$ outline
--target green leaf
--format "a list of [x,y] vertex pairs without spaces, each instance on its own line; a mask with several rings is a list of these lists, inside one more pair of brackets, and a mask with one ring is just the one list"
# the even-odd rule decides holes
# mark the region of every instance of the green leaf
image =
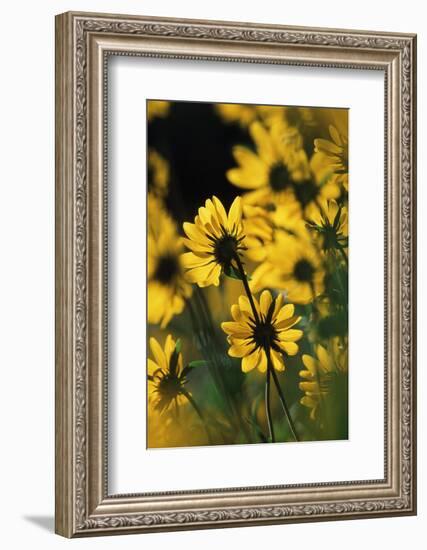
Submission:
[[204,367],[208,367],[209,366],[209,362],[204,360],[196,360],[191,362],[190,362],[188,366],[192,368]]
[[[229,277],[230,278],[238,280],[242,280],[242,277],[239,271],[234,268],[234,267],[230,265],[225,269],[224,270],[225,275]],[[251,278],[247,273],[246,276],[247,280],[251,280]]]
[[181,352],[182,348],[182,344],[181,339],[177,339],[175,347],[175,351],[178,355]]
[[177,371],[178,360],[179,356],[179,355],[175,348],[172,354],[170,359],[169,366],[169,372],[172,374],[170,375],[175,375]]

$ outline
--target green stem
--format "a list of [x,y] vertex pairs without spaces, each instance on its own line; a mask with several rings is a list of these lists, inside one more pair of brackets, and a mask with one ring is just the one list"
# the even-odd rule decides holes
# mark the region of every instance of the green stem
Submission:
[[183,394],[192,406],[199,417],[202,423],[204,428],[210,445],[214,445],[211,435],[204,417],[200,409],[190,393],[184,389],[182,390],[181,390]]
[[255,321],[259,324],[260,321],[258,313],[256,309],[252,294],[249,285],[245,271],[242,263],[238,253],[236,252],[234,256],[241,276],[243,284],[253,312]]
[[265,399],[266,413],[271,442],[274,443],[275,441],[274,427],[272,419],[271,409],[270,394],[270,385],[271,369],[269,361],[267,368],[266,380],[265,391]]
[[228,394],[227,394],[224,382],[222,379],[221,373],[216,362],[216,358],[213,353],[210,345],[206,336],[210,332],[207,324],[205,329],[202,328],[206,321],[204,313],[197,298],[197,288],[194,294],[194,296],[197,309],[202,320],[201,324],[197,322],[197,316],[190,299],[187,300],[194,332],[200,345],[204,352],[205,358],[207,353],[210,359],[209,364],[209,370],[214,381],[216,387],[220,395],[224,395],[227,401],[227,405],[229,406]]
[[280,401],[286,417],[292,434],[295,440],[295,441],[299,441],[298,435],[287,405],[276,373],[273,366],[271,364],[271,360],[269,352],[268,355],[268,363],[269,363],[273,379],[275,383],[279,396]]
[[[195,288],[194,295],[195,304],[204,324],[206,324],[206,332],[203,330],[203,337],[202,346],[206,351],[210,357],[209,366],[210,371],[218,392],[224,398],[228,419],[235,429],[240,429],[244,434],[248,442],[251,442],[251,437],[249,431],[236,407],[234,396],[229,393],[227,384],[224,378],[221,365],[218,361],[217,350],[220,345],[216,337],[215,328],[203,293],[199,288]],[[201,331],[197,323],[196,318],[196,313],[189,299],[188,302],[194,330],[197,335]]]

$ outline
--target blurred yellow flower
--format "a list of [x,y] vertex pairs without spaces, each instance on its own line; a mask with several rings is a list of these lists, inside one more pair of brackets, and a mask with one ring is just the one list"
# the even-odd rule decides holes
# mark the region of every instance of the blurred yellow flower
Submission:
[[169,408],[174,402],[177,406],[185,404],[188,398],[186,397],[187,391],[184,387],[187,381],[186,376],[186,372],[183,368],[183,359],[180,350],[180,341],[175,341],[170,333],[168,334],[163,348],[154,337],[150,337],[150,346],[153,359],[149,358],[147,360],[148,394],[149,401],[153,404],[154,408],[161,413]]
[[323,154],[330,169],[333,173],[338,175],[337,183],[342,183],[346,190],[348,190],[348,136],[343,134],[339,133],[335,126],[329,125],[329,132],[332,140],[328,140],[320,138],[314,140],[315,150]]
[[308,218],[308,227],[315,231],[320,236],[323,249],[326,250],[347,248],[348,244],[348,214],[346,206],[339,206],[335,200],[325,201],[319,201],[317,209],[312,209],[311,214]]
[[148,149],[148,159],[147,165],[148,169],[147,180],[147,186],[150,192],[163,200],[168,195],[169,176],[170,176],[169,164],[158,152],[153,149]]
[[274,205],[270,213],[270,217],[276,232],[280,230],[292,235],[297,235],[307,237],[306,223],[302,216],[302,211],[298,202],[294,198],[282,204]]
[[310,240],[281,232],[277,232],[274,243],[269,249],[267,259],[254,270],[250,283],[251,289],[256,292],[264,288],[270,288],[284,290],[289,301],[300,304],[308,304],[318,295],[322,293],[324,288],[324,271],[320,255]]
[[169,114],[170,109],[170,105],[171,105],[169,101],[153,100],[148,100],[147,111],[147,115],[148,121],[152,121],[155,117],[164,118]]
[[187,277],[191,282],[196,283],[201,287],[212,285],[218,286],[221,273],[232,268],[240,252],[245,249],[242,216],[242,207],[240,197],[236,197],[231,206],[228,215],[222,203],[217,197],[213,196],[212,199],[207,199],[204,207],[200,207],[193,223],[185,222],[182,227],[188,238],[183,239],[184,244],[190,251],[181,256],[182,263],[187,270]]
[[222,322],[221,327],[228,336],[229,347],[228,354],[233,357],[242,358],[241,366],[242,371],[246,373],[256,368],[261,372],[266,372],[269,358],[273,367],[278,371],[285,371],[285,364],[283,355],[293,356],[298,353],[298,346],[295,342],[299,340],[303,334],[302,330],[291,328],[300,321],[301,317],[294,315],[294,304],[283,305],[283,298],[281,294],[274,300],[268,290],[261,293],[260,302],[253,298],[254,305],[257,315],[253,311],[249,299],[245,296],[240,296],[238,303],[231,307],[232,322]]
[[267,251],[267,245],[273,241],[273,222],[271,218],[271,213],[266,209],[262,207],[249,205],[243,205],[243,212],[244,216],[243,223],[246,249],[245,253],[248,258],[253,261],[261,261],[265,259]]
[[183,250],[182,240],[178,235],[175,223],[160,207],[159,202],[151,200],[148,205],[153,211],[148,215],[154,216],[157,223],[158,231],[151,231],[149,226],[147,243],[148,249],[148,264],[147,268],[148,284],[148,323],[160,324],[162,328],[166,327],[173,316],[182,312],[185,306],[185,301],[192,295],[192,287],[186,279],[181,257]]
[[256,109],[254,105],[239,104],[227,103],[218,103],[213,105],[216,111],[225,123],[239,123],[242,127],[246,127],[255,120],[257,116]]
[[306,370],[300,370],[300,376],[304,380],[298,385],[305,395],[300,400],[301,404],[310,409],[310,418],[314,420],[316,418],[319,406],[321,405],[322,399],[326,399],[330,394],[335,378],[346,374],[348,369],[347,358],[347,348],[341,344],[339,338],[335,338],[329,343],[328,350],[320,344],[315,347],[316,357],[305,354],[301,357]]
[[237,187],[251,191],[243,196],[244,203],[264,205],[274,202],[280,203],[292,198],[294,182],[307,180],[310,176],[308,160],[304,150],[286,146],[278,137],[257,121],[251,124],[249,130],[256,147],[256,152],[244,146],[234,146],[233,154],[239,166],[228,171],[226,175],[230,182]]
[[297,182],[294,186],[295,199],[299,202],[302,212],[305,217],[309,217],[313,211],[318,209],[319,202],[326,200],[337,199],[341,193],[340,187],[336,180],[331,173],[329,165],[324,156],[319,153],[315,153],[311,158],[309,162],[308,177]]
[[265,123],[278,138],[284,143],[299,148],[304,147],[304,138],[312,134],[317,124],[313,109],[302,107],[283,107],[279,109],[263,112],[263,119]]

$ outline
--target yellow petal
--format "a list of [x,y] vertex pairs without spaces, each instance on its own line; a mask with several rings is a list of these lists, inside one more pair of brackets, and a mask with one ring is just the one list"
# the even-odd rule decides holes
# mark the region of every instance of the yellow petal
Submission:
[[241,362],[242,371],[246,373],[254,369],[257,365],[260,353],[259,348],[258,348],[252,353],[242,358],[242,364]]
[[318,345],[316,349],[316,353],[319,359],[321,368],[325,372],[329,372],[332,370],[333,366],[332,358],[331,357],[324,347],[320,345]]
[[213,248],[211,244],[207,243],[201,243],[200,241],[196,241],[185,238],[182,238],[182,243],[190,250],[196,253],[203,253],[201,254],[213,253]]
[[295,309],[293,304],[286,304],[285,306],[281,308],[276,317],[275,320],[276,323],[279,323],[290,318],[294,315],[294,309]]
[[255,345],[255,344],[248,344],[244,345],[233,345],[229,348],[228,353],[231,357],[240,358],[244,357],[253,353]]
[[300,401],[301,404],[307,407],[312,408],[316,407],[317,405],[317,401],[311,397],[307,396],[304,396]]
[[295,329],[292,329],[288,330],[284,330],[279,332],[278,336],[281,341],[286,342],[295,342],[299,340],[303,335],[303,331],[301,330]]
[[282,355],[274,350],[272,348],[270,351],[270,355],[271,359],[274,369],[280,372],[285,370],[285,366]]
[[314,140],[315,148],[316,151],[322,152],[328,155],[338,155],[341,153],[342,149],[334,143],[328,140],[322,139],[323,138],[319,138]]
[[251,336],[252,332],[248,326],[240,323],[230,321],[221,323],[221,328],[225,333],[234,337],[247,338]]
[[307,392],[312,394],[319,393],[319,388],[317,382],[313,381],[308,381],[310,382],[301,382],[299,383],[299,387],[302,391]]
[[187,272],[186,276],[189,281],[193,283],[197,283],[199,286],[204,287],[208,281],[209,281],[215,267],[215,264],[207,264],[192,268],[191,270]]
[[265,373],[267,370],[267,365],[268,363],[266,354],[264,350],[265,349],[260,349],[258,364],[257,366],[259,371],[263,373]]
[[227,215],[224,207],[220,200],[215,196],[214,197],[213,195],[212,200],[217,212],[219,220],[220,220],[221,224],[225,227],[227,222]]
[[207,244],[209,244],[209,240],[206,237],[205,233],[197,226],[188,222],[184,222],[183,227],[183,229],[186,234],[191,240],[202,243]]
[[318,361],[316,360],[312,357],[309,355],[306,354],[302,355],[302,361],[304,365],[314,377],[315,373],[316,374],[318,367]]
[[264,290],[261,295],[260,300],[260,312],[266,317],[272,302],[272,297],[270,291],[266,290]]
[[288,298],[294,302],[300,304],[304,305],[310,303],[313,299],[313,292],[311,287],[309,283],[298,283],[294,280],[293,284],[289,284],[287,289],[288,293]]
[[150,376],[152,376],[155,371],[159,369],[159,367],[152,359],[148,358],[147,361],[147,374]]
[[241,224],[242,218],[242,210],[241,197],[237,196],[234,200],[230,208],[228,218],[228,228],[231,232],[235,228]]
[[[253,319],[254,317],[252,307],[247,296],[241,295],[238,300],[239,304],[239,307],[242,313],[246,314],[249,317]],[[254,303],[256,310],[256,302],[254,298]]]
[[233,318],[234,321],[239,322],[243,324],[248,324],[249,318],[248,314],[245,314],[247,313],[241,311],[239,305],[234,303],[231,307],[231,314]]
[[240,167],[227,171],[226,175],[230,182],[239,187],[246,189],[257,189],[261,186],[266,184],[268,180],[268,166],[264,161],[260,159],[256,153],[245,147],[239,146],[235,146],[233,149],[233,154]]
[[273,315],[273,319],[276,319],[276,317],[282,306],[284,297],[283,298],[283,294],[279,294],[276,299],[275,301],[275,305]]
[[278,160],[278,155],[275,149],[272,138],[267,129],[260,124],[257,120],[256,122],[252,123],[250,127],[250,133],[256,144],[257,150],[260,156],[265,163],[271,166],[273,164]]
[[282,341],[278,343],[279,347],[290,356],[293,356],[297,354],[299,349],[297,344],[293,342],[286,342]]
[[213,256],[209,254],[201,253],[188,252],[181,255],[180,258],[181,263],[185,268],[190,269],[207,265],[210,263],[213,258]]
[[212,217],[211,213],[209,209],[205,207],[200,207],[198,210],[199,219],[203,225],[206,225],[210,223]]
[[157,340],[153,337],[151,337],[149,341],[150,343],[150,347],[156,363],[157,363],[162,370],[166,371],[168,367],[165,354],[163,350]]
[[218,264],[214,264],[212,269],[209,274],[206,278],[205,281],[199,281],[199,286],[204,287],[208,286],[212,284],[215,286],[219,286],[219,280],[221,272],[221,266]]
[[303,371],[299,371],[299,375],[301,378],[308,379],[312,380],[313,378],[313,373],[312,373],[308,370],[301,370]]

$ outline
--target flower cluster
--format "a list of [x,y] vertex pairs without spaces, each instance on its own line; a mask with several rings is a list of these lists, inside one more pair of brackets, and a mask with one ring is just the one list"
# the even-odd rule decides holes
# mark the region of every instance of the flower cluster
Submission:
[[[215,193],[206,193],[202,203],[188,194],[168,158],[164,140],[149,142],[147,186],[148,190],[148,316],[152,358],[148,359],[149,407],[149,446],[164,446],[347,438],[348,417],[348,147],[347,110],[216,103],[205,118],[242,136],[239,142],[225,144],[233,163],[224,172],[224,182]],[[148,121],[162,130],[172,112],[179,121],[180,103],[149,102]],[[154,335],[166,332],[163,349]],[[151,418],[163,426],[156,431]],[[191,115],[191,108],[186,104],[185,116]]]

